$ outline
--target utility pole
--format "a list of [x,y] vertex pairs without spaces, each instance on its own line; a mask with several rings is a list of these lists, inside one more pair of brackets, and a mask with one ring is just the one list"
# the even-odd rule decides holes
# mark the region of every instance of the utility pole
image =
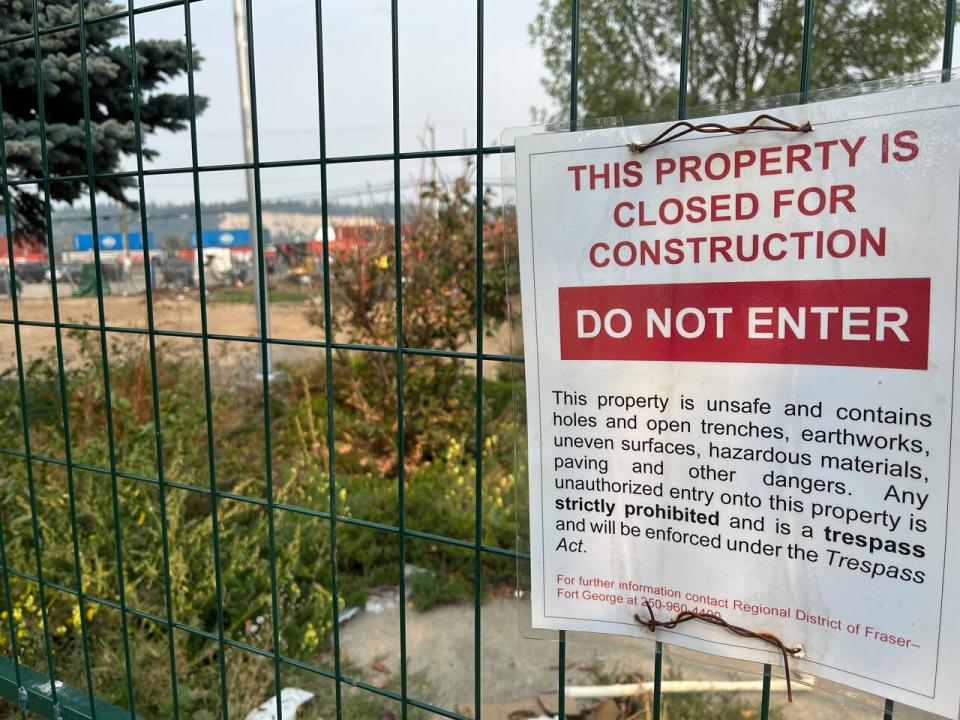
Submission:
[[119,221],[121,233],[121,246],[124,252],[129,252],[128,229],[126,210],[126,206],[122,201],[119,205]]
[[128,222],[127,224],[126,206],[122,201],[119,205],[119,221],[121,233],[121,254],[119,258],[120,274],[120,282],[125,288],[121,291],[125,297],[129,291],[136,292],[133,282],[130,270]]
[[[270,322],[267,274],[264,268],[263,296],[265,327],[261,328],[261,299],[259,290],[260,258],[265,257],[261,243],[261,235],[258,231],[254,171],[252,165],[254,161],[253,144],[251,97],[248,47],[246,29],[247,25],[245,0],[234,0],[235,43],[236,47],[245,162],[249,166],[245,172],[250,234],[252,246],[252,268],[254,280],[254,305],[258,332],[261,337],[270,337]],[[264,343],[262,350],[266,355],[268,375],[273,375],[272,353],[269,343]]]

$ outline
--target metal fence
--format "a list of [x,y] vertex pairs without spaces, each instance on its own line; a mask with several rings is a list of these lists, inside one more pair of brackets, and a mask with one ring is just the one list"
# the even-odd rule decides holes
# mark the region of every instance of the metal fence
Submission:
[[[197,243],[202,254],[201,175],[212,171],[252,169],[259,236],[256,291],[259,295],[260,336],[253,338],[214,333],[209,330],[206,301],[200,300],[200,332],[166,331],[155,326],[148,246],[145,250],[146,329],[107,324],[99,245],[94,245],[97,269],[97,320],[93,325],[61,321],[56,282],[51,283],[53,322],[21,319],[16,293],[11,293],[13,317],[0,323],[12,327],[15,344],[23,449],[0,448],[5,460],[25,463],[35,568],[32,573],[8,564],[4,542],[0,542],[0,560],[6,608],[11,608],[11,580],[17,578],[34,584],[39,597],[45,666],[31,669],[21,662],[15,613],[4,613],[11,645],[0,662],[0,695],[18,706],[21,718],[32,712],[48,718],[136,718],[133,659],[127,622],[147,620],[166,630],[173,717],[180,717],[174,635],[180,632],[216,643],[222,718],[243,711],[228,706],[228,650],[257,655],[272,663],[279,717],[282,672],[293,668],[334,681],[334,715],[343,717],[342,689],[347,685],[398,702],[401,718],[416,709],[449,718],[467,720],[465,715],[411,694],[408,684],[406,607],[399,606],[400,686],[397,692],[346,675],[342,667],[338,604],[333,603],[333,668],[313,664],[281,653],[274,519],[277,509],[329,523],[331,592],[338,597],[337,529],[347,524],[370,531],[372,543],[393,535],[398,546],[400,597],[404,597],[407,541],[417,539],[461,548],[472,553],[475,575],[472,659],[474,682],[474,705],[477,718],[483,701],[481,605],[483,559],[488,556],[527,559],[511,548],[485,546],[482,533],[484,468],[479,452],[476,459],[474,536],[471,542],[406,527],[404,367],[411,355],[472,360],[475,368],[475,437],[477,448],[484,442],[484,366],[490,362],[522,363],[522,358],[484,351],[484,305],[477,302],[475,351],[410,348],[404,338],[401,161],[446,157],[471,157],[475,162],[478,193],[483,192],[487,156],[512,152],[510,147],[468,147],[437,151],[400,152],[400,55],[398,47],[399,0],[391,1],[392,93],[392,152],[349,156],[328,156],[325,120],[322,0],[316,0],[315,15],[319,109],[319,156],[286,161],[261,161],[258,140],[254,51],[253,0],[246,0],[247,63],[251,81],[253,163],[203,166],[199,162],[192,49],[191,5],[203,0],[166,0],[142,8],[127,0],[127,10],[95,18],[84,17],[84,2],[78,2],[79,21],[42,29],[34,12],[32,32],[0,39],[0,46],[32,41],[37,75],[36,94],[43,177],[14,179],[8,175],[6,143],[0,127],[0,159],[6,227],[12,228],[11,189],[24,184],[38,187],[44,199],[48,248],[53,246],[50,192],[52,182],[80,182],[90,190],[92,234],[98,236],[96,187],[107,178],[133,178],[139,188],[139,232],[150,233],[143,179],[151,175],[183,173],[192,177]],[[390,354],[395,362],[396,374],[399,521],[396,526],[374,523],[339,514],[335,469],[337,465],[334,402],[329,396],[326,405],[326,435],[329,472],[329,512],[288,505],[275,500],[270,405],[265,401],[263,415],[265,500],[218,490],[212,423],[211,341],[258,344],[263,397],[270,398],[269,347],[280,343],[318,349],[325,357],[327,387],[333,388],[333,350]],[[188,54],[191,165],[184,167],[145,170],[142,151],[137,154],[135,171],[97,172],[94,162],[86,55],[81,51],[87,174],[55,178],[49,171],[41,37],[64,31],[79,31],[83,48],[86,29],[96,23],[125,20],[129,29],[137,148],[142,150],[135,21],[140,15],[172,8],[182,8]],[[177,621],[172,607],[166,493],[179,484],[166,478],[158,379],[157,341],[173,337],[199,341],[202,351],[209,478],[209,507],[218,611],[215,633]],[[332,331],[327,191],[327,171],[333,165],[389,160],[393,168],[396,339],[392,347],[335,341]],[[292,166],[317,167],[322,190],[324,341],[273,338],[267,334],[266,278],[260,217],[262,169]],[[223,586],[218,509],[226,498],[264,508],[269,546],[271,609],[270,650],[228,637],[224,630]],[[111,393],[110,338],[123,335],[145,337],[148,346],[157,464],[156,477],[137,476],[119,469],[114,438]],[[128,605],[124,590],[124,558],[118,487],[119,479],[156,488],[162,522],[162,574],[165,582],[166,610],[162,615]],[[109,466],[89,466],[72,457],[71,426],[84,420],[69,415],[64,333],[80,329],[95,331],[98,336],[106,414]],[[74,472],[94,473],[109,480],[119,592],[117,601],[88,594],[81,570]],[[54,332],[64,442],[63,459],[32,453],[23,328],[42,327]],[[88,645],[87,608],[100,605],[120,612],[123,670],[130,707],[111,706],[96,697]],[[79,607],[86,687],[79,689],[60,684],[53,650],[55,631],[47,617],[47,593],[53,590],[76,598]],[[38,463],[62,466],[66,477],[71,538],[42,537],[40,512],[41,494],[33,475]],[[49,580],[44,572],[42,543],[70,543],[75,573],[71,585]],[[476,137],[484,137],[484,0],[476,0]],[[569,128],[577,129],[580,1],[571,0]],[[691,0],[682,0],[678,118],[686,116]],[[804,103],[810,90],[810,65],[815,0],[805,0],[799,94]],[[558,715],[564,718],[568,643],[561,631],[556,648]],[[943,70],[951,69],[956,1],[944,0]],[[475,285],[478,298],[484,293],[483,217],[477,212]],[[663,647],[656,643],[652,718],[660,719]],[[763,689],[758,717],[770,717],[772,666],[763,667]],[[50,276],[57,277],[55,253],[49,252]],[[203,264],[199,276],[200,298],[206,297]],[[887,701],[883,717],[893,717],[893,702]],[[13,265],[12,233],[8,233],[9,255]],[[7,539],[11,530],[0,527],[0,537]]]

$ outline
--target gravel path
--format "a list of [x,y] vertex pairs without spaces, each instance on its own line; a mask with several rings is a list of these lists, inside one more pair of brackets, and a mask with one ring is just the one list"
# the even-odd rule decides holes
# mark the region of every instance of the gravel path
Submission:
[[[517,709],[540,710],[538,699],[548,708],[555,710],[558,667],[558,644],[552,640],[525,638],[521,620],[530,610],[523,601],[499,598],[482,605],[481,668],[483,715],[484,720],[507,720],[508,713]],[[443,708],[472,714],[474,687],[474,612],[472,604],[462,604],[421,612],[408,607],[406,625],[409,673],[421,673],[429,685],[430,698],[419,698]],[[582,642],[569,642],[567,648],[567,685],[608,684],[618,675],[637,672],[650,679],[653,671],[653,645],[649,642],[633,643],[615,638],[599,637]],[[363,612],[342,627],[341,642],[345,658],[363,671],[385,679],[399,670],[399,608],[396,602],[380,600],[379,604],[386,607],[379,612]],[[774,696],[774,706],[781,708],[783,720],[819,718],[826,720],[878,720],[883,717],[881,700],[877,711],[865,708],[853,699],[831,694],[822,689],[796,692],[794,705],[787,705],[785,697]],[[710,656],[666,648],[665,653],[665,679],[759,680],[760,666],[732,662]],[[742,696],[748,708],[760,708],[760,694],[746,694]],[[925,716],[914,713],[902,717],[917,718]],[[745,718],[760,716],[747,710]]]

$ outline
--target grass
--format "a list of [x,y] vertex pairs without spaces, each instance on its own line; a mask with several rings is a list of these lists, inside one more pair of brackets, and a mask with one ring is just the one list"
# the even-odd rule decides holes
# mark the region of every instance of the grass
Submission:
[[[332,680],[303,670],[285,668],[284,687],[295,687],[314,693],[314,698],[299,708],[296,720],[336,720],[336,706],[334,684]],[[235,684],[245,687],[243,694],[234,694],[234,704],[230,705],[230,717],[245,717],[248,712],[275,696],[272,667],[262,663],[257,666],[244,668],[244,672],[233,677]],[[397,720],[401,715],[398,702],[369,691],[345,685],[341,689],[342,718],[370,720]],[[394,674],[385,677],[376,673],[364,673],[360,669],[345,663],[343,667],[344,674],[371,684],[379,685],[389,692],[400,694],[400,678]],[[432,688],[425,674],[418,672],[408,674],[408,692],[411,697],[431,698]],[[220,720],[219,706],[208,709],[181,710],[181,716],[190,720]],[[0,698],[0,720],[17,720],[19,716],[16,705]],[[427,720],[431,714],[416,708],[408,708],[407,717],[411,720]],[[148,717],[142,711],[138,709],[138,717]],[[237,702],[239,696],[245,700],[245,705]],[[191,689],[189,685],[184,688],[189,696]]]
[[[251,286],[246,288],[220,288],[210,291],[206,302],[213,303],[253,303],[256,291],[255,287]],[[306,302],[315,297],[317,293],[293,288],[270,288],[269,293],[269,299],[271,303],[293,303]]]
[[[333,596],[329,522],[314,515],[276,510],[274,551],[268,545],[265,507],[264,406],[260,385],[214,376],[211,421],[218,490],[260,500],[257,505],[224,497],[217,501],[225,636],[266,650],[272,646],[271,555],[276,559],[280,642],[285,656],[328,667],[333,607],[362,604],[369,589],[398,585],[400,566],[396,535],[342,522],[338,528],[340,595]],[[118,478],[115,508],[109,474],[75,470],[73,488],[84,590],[97,597],[118,601],[115,526],[120,525],[127,606],[165,617],[166,607],[162,534],[166,517],[172,601],[177,622],[217,636],[218,592],[214,582],[209,468],[203,368],[195,354],[165,343],[158,353],[158,392],[166,479],[179,485],[166,491],[166,515],[161,516],[157,485]],[[327,400],[334,402],[337,514],[395,527],[398,495],[394,384],[382,379],[390,367],[364,353],[336,357],[334,394],[329,399],[323,363],[289,366],[272,388],[270,403],[274,489],[277,502],[311,511],[330,512],[327,424]],[[484,543],[509,548],[515,541],[513,426],[510,380],[489,379],[484,402],[486,441],[474,447],[474,376],[464,364],[440,358],[423,358],[407,365],[406,527],[472,542],[475,522],[475,462],[483,457]],[[45,601],[54,653],[64,683],[86,688],[80,631],[87,630],[96,695],[108,702],[127,707],[124,653],[119,611],[90,601],[82,613],[73,595],[50,590]],[[143,344],[124,344],[111,349],[113,438],[119,470],[135,475],[156,478],[157,462],[150,363]],[[100,348],[88,335],[76,333],[82,360],[67,373],[74,462],[89,466],[110,467]],[[410,539],[405,561],[424,569],[411,577],[411,603],[422,608],[473,598],[474,560],[472,550]],[[39,461],[32,464],[41,533],[58,541],[44,543],[44,575],[70,588],[76,585],[70,519],[71,496],[63,466]],[[167,635],[162,624],[128,616],[137,713],[146,719],[172,716]],[[179,630],[174,636],[181,717],[218,718],[220,657],[217,643]],[[58,376],[53,357],[36,360],[26,371],[32,451],[40,456],[63,457],[64,443]],[[28,572],[35,570],[32,519],[25,462],[4,456],[0,498],[9,566]],[[40,598],[36,584],[16,577],[11,583],[12,608],[2,607],[0,645],[9,645],[7,613],[14,615],[22,662],[41,671],[45,666]],[[241,715],[273,694],[271,661],[230,647],[226,655],[230,712]],[[0,446],[17,450],[23,443],[15,372],[0,376]],[[484,592],[514,584],[516,564],[506,557],[484,556]],[[358,694],[355,717],[389,717],[391,703]],[[315,718],[328,717],[329,703],[317,702]]]

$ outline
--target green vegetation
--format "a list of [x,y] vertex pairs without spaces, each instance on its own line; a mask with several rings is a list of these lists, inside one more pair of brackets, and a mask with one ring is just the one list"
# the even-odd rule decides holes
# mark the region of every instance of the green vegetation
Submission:
[[[172,718],[174,698],[170,667],[176,668],[179,716],[196,720],[221,718],[221,665],[231,716],[241,717],[274,693],[272,557],[275,564],[279,650],[287,658],[330,670],[334,607],[362,606],[369,591],[396,587],[405,572],[410,603],[422,610],[475,597],[476,462],[482,461],[482,543],[512,549],[525,518],[515,502],[515,421],[509,368],[483,382],[483,438],[476,439],[476,367],[473,359],[407,354],[403,363],[404,409],[403,449],[406,528],[428,537],[408,537],[403,569],[398,546],[400,453],[397,444],[397,406],[394,229],[383,224],[364,243],[338,255],[332,290],[335,333],[388,351],[333,351],[330,388],[322,349],[311,362],[280,367],[266,408],[261,385],[227,342],[211,341],[210,413],[203,393],[207,383],[198,340],[163,337],[158,346],[156,387],[145,338],[112,345],[109,362],[116,474],[112,474],[103,360],[96,331],[70,331],[80,351],[69,357],[65,380],[74,472],[68,477],[59,372],[52,354],[26,368],[27,416],[33,455],[32,475],[47,590],[43,598],[35,581],[34,509],[26,461],[0,454],[0,504],[11,604],[0,603],[0,645],[11,646],[11,623],[22,663],[46,672],[43,619],[46,614],[58,679],[84,692],[88,664],[96,696],[148,718]],[[469,182],[431,189],[405,226],[403,247],[404,345],[433,351],[456,350],[471,342],[477,319],[475,213]],[[482,261],[489,287],[482,297],[486,330],[498,329],[505,316],[506,275],[501,223],[487,217]],[[723,696],[670,696],[665,718],[750,718],[750,704]],[[0,373],[0,448],[24,450],[17,371]],[[334,684],[323,676],[284,663],[281,684],[307,688],[318,696],[300,712],[303,719],[331,720]],[[343,717],[387,720],[401,715],[396,702],[356,688],[343,686]],[[482,555],[482,593],[514,586],[517,566],[507,556]],[[343,672],[394,692],[400,690],[397,674],[347,665]],[[265,414],[269,418],[271,471],[275,502],[273,544],[268,536]],[[338,588],[334,596],[330,522],[331,496],[336,499]],[[429,678],[414,673],[407,679],[410,696],[430,700]],[[244,301],[252,292],[226,290],[209,300]],[[126,662],[120,607],[122,586],[131,663]],[[623,700],[624,718],[647,706],[645,698]],[[79,573],[87,600],[81,607],[75,593]],[[178,627],[169,638],[166,623],[168,608]],[[0,718],[15,717],[15,711],[0,702]],[[231,644],[220,654],[220,629]],[[328,402],[333,404],[334,428],[328,428]],[[333,434],[333,487],[328,437]],[[74,515],[80,567],[74,559]],[[161,440],[163,479],[157,449],[158,428]],[[128,697],[127,665],[135,697]],[[221,495],[212,503],[211,482]],[[409,718],[428,716],[411,708]]]
[[[254,303],[254,293],[258,292],[256,286],[252,285],[246,288],[219,288],[210,292],[207,298],[207,303]],[[287,287],[275,288],[271,287],[269,291],[269,303],[295,303],[309,301],[321,293],[305,291],[300,289]]]
[[[132,86],[132,56],[126,22],[85,23],[82,49],[79,27],[41,35],[38,41],[43,58],[43,78],[47,142],[50,147],[47,170],[50,176],[81,175],[87,173],[83,98],[87,93],[94,164],[98,172],[97,191],[125,204],[130,204],[123,192],[136,186],[129,178],[103,177],[103,173],[119,170],[123,157],[137,153]],[[7,158],[11,175],[34,178],[43,175],[37,93],[37,70],[33,42],[11,42],[0,47],[0,84],[3,88],[3,116]],[[190,104],[188,96],[171,91],[170,83],[182,78],[188,67],[188,49],[182,40],[149,39],[136,42],[141,128],[146,141],[156,130],[183,131],[188,127]],[[41,30],[79,22],[79,4],[71,0],[46,0],[42,4],[23,0],[7,0],[0,15],[0,33],[4,38],[31,34],[35,9],[40,14],[36,21]],[[30,185],[11,187],[11,211],[19,234],[45,237],[43,196]],[[73,203],[87,192],[83,183],[51,183],[49,191],[53,200]],[[85,20],[124,11],[127,4],[103,0],[86,0]],[[192,107],[198,115],[207,107],[207,98],[196,95]],[[87,86],[83,89],[81,49],[86,56]],[[145,146],[141,153],[146,160],[157,156],[157,151]],[[193,52],[193,69],[199,71],[201,56]]]
[[[168,606],[178,626],[171,641],[182,717],[211,718],[219,716],[221,664],[224,668],[231,714],[241,715],[274,693],[272,658],[229,645],[222,657],[217,636],[272,653],[276,623],[282,655],[329,669],[333,609],[363,604],[370,589],[396,588],[405,572],[412,605],[425,608],[475,597],[476,464],[482,460],[482,542],[511,549],[516,541],[513,392],[509,378],[487,377],[481,402],[484,436],[476,443],[476,365],[472,359],[411,355],[404,356],[403,449],[398,448],[397,364],[394,352],[332,352],[333,387],[328,387],[324,352],[318,349],[312,361],[280,368],[265,403],[263,387],[229,343],[211,341],[210,412],[200,343],[192,339],[160,338],[156,359],[156,386],[146,337],[113,344],[108,355],[113,435],[108,437],[104,364],[97,332],[75,330],[65,380],[73,471],[68,477],[60,378],[53,354],[32,363],[25,371],[30,443],[35,462],[3,454],[0,499],[12,603],[1,608],[0,643],[10,645],[11,618],[22,662],[43,672],[46,666],[42,617],[46,615],[59,680],[86,689],[84,636],[97,697],[129,708],[120,593],[125,604],[135,709],[145,719],[172,716],[171,645],[166,626]],[[419,206],[408,210],[403,232],[404,345],[429,350],[455,350],[471,342],[477,323],[475,193],[467,178],[429,188]],[[331,291],[336,335],[389,350],[397,343],[395,229],[384,222],[353,247],[338,251]],[[500,327],[505,315],[502,224],[485,203],[483,258],[492,292],[483,296],[486,331]],[[24,450],[17,371],[0,374],[0,448]],[[495,591],[515,583],[516,563],[506,556],[483,554],[482,591]],[[403,461],[406,528],[428,536],[408,538],[402,568],[398,543],[400,457]],[[359,694],[354,717],[389,717],[389,702]],[[334,597],[330,523],[331,497],[336,499],[338,586]],[[45,597],[36,583],[35,516],[41,536]],[[217,291],[208,301],[246,302],[252,289]],[[276,503],[273,543],[268,537],[267,473]],[[79,573],[88,599],[81,608],[75,590]],[[271,557],[275,563],[277,616],[274,623]],[[318,324],[323,319],[314,302],[303,309]],[[274,302],[306,297],[298,288],[296,298],[273,292]],[[322,676],[310,675],[309,689],[325,686]],[[328,402],[333,404],[334,428],[328,428]],[[80,567],[74,560],[73,515]],[[313,718],[330,706],[316,703]],[[268,467],[265,415],[270,433]]]
[[[663,109],[674,113],[679,101],[678,68],[681,56],[681,1],[625,0],[616,3],[595,1],[580,3],[578,100],[581,115],[594,118],[635,115]],[[727,0],[723,2],[690,2],[689,72],[686,105],[691,108],[712,103],[768,98],[799,91],[805,2],[795,0]],[[922,72],[939,56],[944,18],[944,4],[938,0],[867,0],[861,3],[844,0],[817,0],[814,6],[810,88],[819,89]],[[571,24],[571,2],[540,0],[539,12],[529,27],[530,41],[541,48],[547,76],[541,82],[554,104],[550,118],[565,119],[569,100]]]
[[[202,365],[197,354],[167,344],[160,349],[158,374],[165,477],[165,519],[160,509],[160,487],[152,481],[118,478],[119,515],[115,518],[110,473],[77,468],[73,481],[84,592],[110,602],[119,602],[114,520],[121,535],[126,606],[165,619],[163,524],[166,520],[173,611],[176,622],[216,635],[218,627]],[[286,656],[326,666],[333,607],[329,522],[315,512],[328,513],[330,488],[327,464],[325,368],[319,364],[285,368],[284,379],[274,384],[270,403],[274,489],[277,503],[315,513],[276,510],[275,523],[281,650]],[[266,650],[273,647],[261,386],[215,377],[212,414],[217,489],[254,502],[221,498],[217,505],[225,636]],[[473,377],[456,361],[428,359],[407,366],[407,527],[468,541],[473,538],[475,471]],[[335,368],[336,489],[339,515],[395,527],[398,519],[397,454],[389,414],[396,409],[393,384],[384,385],[367,355],[345,357]],[[103,603],[86,602],[83,615],[74,595],[51,590],[45,605],[62,680],[83,689],[81,624],[87,627],[96,694],[107,701],[127,705],[119,612]],[[109,362],[117,465],[122,474],[156,479],[157,467],[149,357],[142,346],[114,346]],[[480,451],[484,465],[484,540],[491,545],[514,546],[511,392],[507,381],[490,379],[484,403],[488,437]],[[80,334],[82,359],[67,375],[73,461],[85,468],[110,468],[99,346]],[[396,534],[347,523],[338,525],[341,607],[362,603],[369,588],[398,585],[400,568]],[[64,587],[75,588],[70,497],[65,468],[57,463],[33,462],[45,578]],[[425,570],[413,576],[411,602],[422,607],[473,597],[473,552],[439,543],[409,540],[406,561]],[[164,625],[154,620],[128,617],[138,712],[145,717],[170,717],[168,644]],[[214,717],[218,705],[218,644],[187,632],[176,632],[175,643],[181,710],[190,718]],[[7,456],[0,490],[8,564],[22,573],[36,573],[26,462]],[[65,457],[57,366],[50,357],[27,368],[27,388],[32,451],[42,457]],[[36,583],[14,576],[11,589],[21,659],[33,668],[44,669],[41,603]],[[246,678],[243,684],[230,683],[230,703],[247,710],[272,693],[272,665],[262,658],[231,648],[226,659],[230,678]],[[23,448],[15,372],[9,370],[0,381],[0,447]],[[509,559],[484,556],[484,589],[512,584],[516,567]],[[10,643],[5,608],[0,643]]]

